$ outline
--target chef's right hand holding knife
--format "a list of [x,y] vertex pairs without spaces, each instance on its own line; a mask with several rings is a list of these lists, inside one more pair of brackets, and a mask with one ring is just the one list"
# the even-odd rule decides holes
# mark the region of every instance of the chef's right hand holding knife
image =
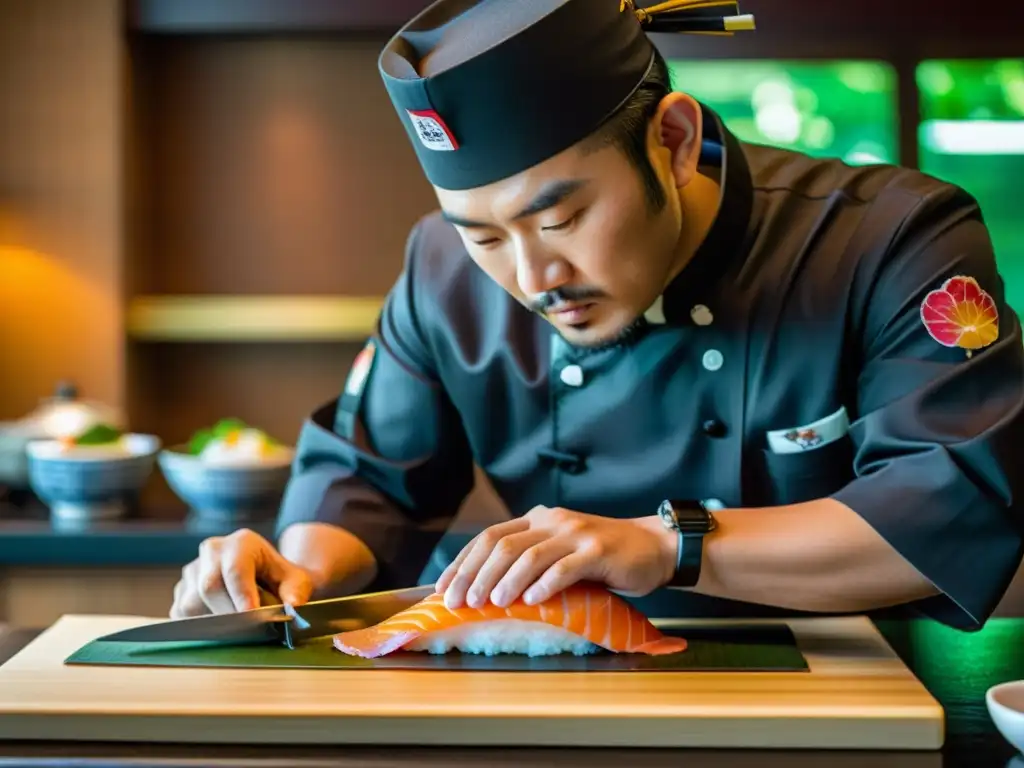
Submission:
[[[210,614],[220,614],[254,609],[263,604],[284,602],[297,606],[308,601],[316,594],[334,586],[346,592],[356,592],[376,575],[376,564],[363,543],[345,531],[331,525],[312,523],[292,526],[281,538],[281,552],[261,535],[249,529],[240,529],[228,535],[208,538],[200,545],[198,557],[183,568],[181,578],[175,587],[170,617],[174,619]],[[308,565],[296,565],[296,560]]]

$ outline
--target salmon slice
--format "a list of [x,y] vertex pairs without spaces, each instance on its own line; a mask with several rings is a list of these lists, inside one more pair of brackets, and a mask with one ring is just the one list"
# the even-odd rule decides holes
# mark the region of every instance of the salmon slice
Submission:
[[687,640],[664,635],[641,612],[602,585],[579,582],[541,604],[528,605],[520,598],[506,608],[487,603],[478,609],[465,606],[451,611],[444,604],[442,594],[434,594],[374,626],[338,634],[333,639],[334,646],[345,654],[375,659],[401,649],[442,653],[455,647],[486,654],[506,652],[542,655],[569,651],[580,655],[601,648],[611,652],[659,655],[681,652],[687,648]]

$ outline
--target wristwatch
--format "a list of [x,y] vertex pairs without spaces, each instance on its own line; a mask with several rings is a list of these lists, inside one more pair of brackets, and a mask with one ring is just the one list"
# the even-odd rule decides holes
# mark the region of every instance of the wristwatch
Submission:
[[662,502],[658,509],[658,514],[666,528],[675,531],[678,535],[678,543],[676,567],[673,577],[666,586],[683,587],[691,587],[696,585],[699,579],[702,561],[704,536],[716,528],[716,522],[711,512],[703,502],[695,500],[678,500],[670,499]]

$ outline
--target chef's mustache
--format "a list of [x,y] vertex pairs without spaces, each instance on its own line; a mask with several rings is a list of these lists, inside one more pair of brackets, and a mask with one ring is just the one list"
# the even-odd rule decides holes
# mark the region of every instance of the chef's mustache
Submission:
[[561,305],[576,302],[581,302],[604,297],[604,293],[598,289],[585,287],[563,287],[539,295],[528,300],[527,307],[537,314],[544,314],[553,310],[557,310]]

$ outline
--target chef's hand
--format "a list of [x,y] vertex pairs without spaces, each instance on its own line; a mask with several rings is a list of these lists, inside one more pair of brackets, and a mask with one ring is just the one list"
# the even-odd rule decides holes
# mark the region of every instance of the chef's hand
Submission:
[[467,544],[436,582],[435,591],[445,595],[445,604],[452,609],[465,605],[479,607],[489,601],[504,608],[521,595],[526,603],[540,602],[579,581],[595,581],[623,595],[642,596],[667,583],[674,573],[677,546],[674,535],[665,529],[657,516],[634,519],[605,518],[559,508],[536,507],[524,516],[489,527]]
[[173,619],[209,614],[230,613],[259,607],[261,603],[257,582],[273,592],[281,601],[296,604],[305,603],[310,597],[314,588],[314,581],[309,571],[287,560],[264,538],[251,530],[241,529],[227,536],[208,538],[201,543],[198,558],[183,568],[182,577],[174,588],[174,599],[170,615]]

